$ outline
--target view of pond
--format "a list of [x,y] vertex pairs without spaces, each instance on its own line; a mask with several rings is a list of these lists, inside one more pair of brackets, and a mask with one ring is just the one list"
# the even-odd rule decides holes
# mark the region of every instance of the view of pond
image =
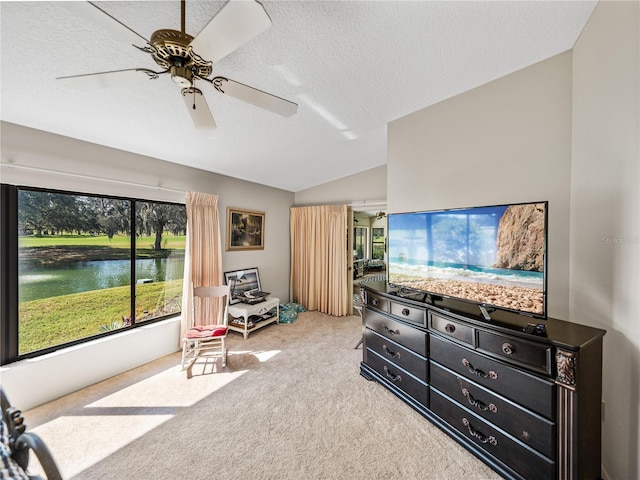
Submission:
[[[20,302],[108,288],[130,285],[130,260],[104,260],[102,261],[85,261],[69,264],[44,266],[37,269],[31,269],[27,272],[20,272],[19,279],[19,298]],[[173,279],[182,278],[184,267],[184,256],[177,257],[136,260],[136,279],[150,279],[154,282],[160,282]]]

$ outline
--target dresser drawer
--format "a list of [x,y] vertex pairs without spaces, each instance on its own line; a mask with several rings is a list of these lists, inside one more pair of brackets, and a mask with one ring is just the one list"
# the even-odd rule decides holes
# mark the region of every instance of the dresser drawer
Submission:
[[427,382],[428,363],[425,358],[414,353],[393,341],[366,328],[365,333],[364,345],[387,360],[407,371],[421,380]]
[[551,371],[552,346],[539,344],[516,338],[483,331],[479,331],[477,348],[491,354],[496,355],[507,360],[550,375]]
[[384,297],[371,292],[370,290],[366,290],[366,305],[374,308],[381,311],[385,312],[389,312],[389,307],[390,301]]
[[364,362],[379,374],[389,383],[400,389],[423,405],[428,406],[429,387],[418,379],[396,365],[388,361],[370,349],[366,349],[364,353]]
[[523,371],[499,361],[484,356],[435,335],[430,335],[430,358],[460,375],[470,379],[551,420],[555,420],[556,388],[552,381]]
[[523,408],[507,399],[467,379],[436,363],[431,362],[430,367],[430,385],[450,397],[489,422],[499,427],[520,441],[530,446],[551,459],[555,459],[556,453],[556,424]]
[[387,316],[366,308],[363,313],[365,326],[385,337],[390,339],[424,357],[426,357],[427,333],[401,322],[394,320]]
[[556,466],[555,462],[529,449],[479,417],[451,401],[433,388],[430,393],[431,411],[489,454],[505,463],[527,480],[547,480],[556,478]]
[[432,312],[430,312],[430,325],[431,329],[438,331],[447,337],[464,343],[470,346],[473,346],[474,329],[471,327],[448,317],[439,315]]
[[426,328],[426,310],[401,304],[391,301],[390,304],[390,313],[395,316],[403,320]]

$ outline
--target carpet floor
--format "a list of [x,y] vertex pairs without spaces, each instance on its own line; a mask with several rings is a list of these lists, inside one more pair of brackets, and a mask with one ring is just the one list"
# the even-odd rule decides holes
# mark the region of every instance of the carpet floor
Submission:
[[229,332],[227,366],[222,368],[220,361],[200,361],[187,371],[180,370],[180,353],[173,354],[24,413],[28,428],[40,435],[50,448],[66,479],[223,479],[227,480],[304,479],[468,479],[493,480],[502,478],[378,383],[365,380],[358,372],[363,350],[353,348],[362,334],[359,316],[334,317],[315,312],[304,312],[292,324],[273,324],[253,333],[245,340],[240,333]]

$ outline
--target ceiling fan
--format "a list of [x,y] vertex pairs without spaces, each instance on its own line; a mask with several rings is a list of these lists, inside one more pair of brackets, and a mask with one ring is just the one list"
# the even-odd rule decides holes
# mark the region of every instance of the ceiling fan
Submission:
[[[91,2],[60,2],[80,17],[90,19],[143,52],[149,54],[162,70],[158,72],[144,67],[61,77],[57,78],[70,86],[86,89],[108,87],[139,79],[143,74],[149,79],[155,80],[166,73],[181,89],[181,93],[196,128],[204,130],[211,130],[217,127],[201,90],[196,87],[196,80],[211,84],[217,91],[286,117],[290,117],[297,112],[298,104],[221,76],[210,78],[213,72],[213,64],[243,45],[271,26],[271,20],[262,5],[255,0],[229,0],[195,38],[185,32],[185,0],[181,0],[181,30],[163,29],[155,31],[148,40]],[[144,46],[136,46],[142,42]]]

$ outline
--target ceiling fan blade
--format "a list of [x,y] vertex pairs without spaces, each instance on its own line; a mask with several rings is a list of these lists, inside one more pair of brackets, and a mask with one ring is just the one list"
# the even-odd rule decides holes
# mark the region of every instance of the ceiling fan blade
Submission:
[[182,89],[182,96],[194,124],[197,129],[202,130],[211,130],[216,129],[216,125],[205,98],[200,90],[194,87]]
[[280,115],[287,117],[294,115],[297,111],[298,105],[295,103],[287,100],[232,80],[219,76],[210,80],[204,79],[211,82],[218,91],[222,93],[267,110]]
[[57,80],[61,80],[65,85],[83,90],[91,90],[103,88],[127,86],[136,81],[139,81],[142,76],[140,72],[146,74],[148,79],[157,79],[158,75],[166,72],[155,72],[152,70],[144,68],[138,68],[134,69],[129,69],[103,72],[63,77],[58,77]]
[[190,45],[197,54],[209,61],[215,63],[243,45],[265,30],[271,25],[271,21],[263,6],[255,0],[230,0],[222,8],[209,22],[195,38]]
[[59,3],[67,9],[81,18],[89,19],[122,40],[133,45],[142,41],[142,45],[146,45],[148,40],[91,2],[79,1],[66,1]]

